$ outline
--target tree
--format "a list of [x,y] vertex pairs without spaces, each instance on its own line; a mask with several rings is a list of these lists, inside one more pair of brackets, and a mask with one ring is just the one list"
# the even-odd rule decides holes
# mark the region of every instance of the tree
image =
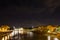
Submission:
[[53,25],[49,25],[47,26],[48,32],[52,32],[57,28],[52,26]]
[[56,28],[56,32],[60,32],[60,26]]

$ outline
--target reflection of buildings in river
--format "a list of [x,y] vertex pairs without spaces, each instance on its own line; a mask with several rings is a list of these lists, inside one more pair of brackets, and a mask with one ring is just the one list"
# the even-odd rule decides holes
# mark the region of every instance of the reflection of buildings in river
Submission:
[[54,38],[54,40],[60,40],[58,38]]
[[[21,30],[17,29],[14,29],[16,30],[13,30],[13,32],[6,36],[1,39],[4,40],[11,39],[9,38],[14,36],[16,36],[13,38],[16,38],[14,39],[20,38],[18,39],[24,38],[23,34],[23,30],[19,29]],[[32,37],[33,35],[33,33],[28,31],[27,33],[27,37],[28,36]],[[19,37],[19,34],[21,34],[20,37]],[[18,36],[17,36],[14,35],[17,35],[18,33]],[[8,36],[8,37],[7,38],[7,36]],[[6,39],[4,39],[4,38],[5,38]]]
[[60,40],[58,38],[54,37],[53,38],[50,36],[49,35],[47,39],[50,40]]
[[[11,38],[9,37],[12,37],[18,34],[19,32],[19,34],[23,34],[23,28],[21,28],[17,29],[12,30],[12,32],[8,35],[2,38],[2,40],[6,40]],[[16,38],[17,38],[17,37],[16,36]]]
[[47,39],[50,40],[51,40],[51,37],[49,35]]
[[33,32],[27,32],[27,37],[30,37],[28,36],[33,37]]

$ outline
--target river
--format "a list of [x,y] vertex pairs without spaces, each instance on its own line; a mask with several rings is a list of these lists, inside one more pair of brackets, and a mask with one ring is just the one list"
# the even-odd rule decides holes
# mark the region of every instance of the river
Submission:
[[60,38],[54,37],[53,37],[50,35],[46,35],[43,33],[44,34],[39,33],[41,34],[34,33],[29,34],[25,35],[27,34],[23,35],[20,34],[16,35],[10,39],[8,40],[60,40]]

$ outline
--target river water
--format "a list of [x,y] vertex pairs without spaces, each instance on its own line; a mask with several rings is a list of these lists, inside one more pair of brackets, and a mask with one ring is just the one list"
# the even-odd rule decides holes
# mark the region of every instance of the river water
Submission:
[[10,39],[8,40],[60,40],[60,38],[49,36],[51,35],[46,35],[43,33],[44,34],[40,33],[40,34],[35,33],[31,33],[26,35],[22,35],[20,34],[16,35]]

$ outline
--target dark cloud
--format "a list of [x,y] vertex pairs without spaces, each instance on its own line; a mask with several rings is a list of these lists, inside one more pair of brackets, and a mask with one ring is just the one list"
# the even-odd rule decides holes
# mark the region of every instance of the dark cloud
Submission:
[[47,5],[49,7],[54,7],[52,8],[60,6],[60,0],[45,0],[44,3],[45,1],[45,5]]
[[[24,24],[27,23],[27,25],[29,21],[30,24],[34,23],[32,24],[36,23],[37,25],[37,23],[40,24],[40,23],[43,24],[52,23],[52,24],[56,23],[56,24],[60,22],[59,20],[60,20],[59,18],[60,16],[59,12],[60,13],[59,9],[60,11],[60,0],[1,0],[0,3],[0,11],[1,9],[0,14],[0,23],[4,24],[2,23],[9,24],[7,23],[14,24],[18,25],[20,23],[24,23]],[[56,20],[58,21],[55,21]],[[25,20],[25,23],[24,22]],[[35,21],[36,21],[37,22],[35,22]],[[32,23],[30,23],[30,22],[31,22]]]

